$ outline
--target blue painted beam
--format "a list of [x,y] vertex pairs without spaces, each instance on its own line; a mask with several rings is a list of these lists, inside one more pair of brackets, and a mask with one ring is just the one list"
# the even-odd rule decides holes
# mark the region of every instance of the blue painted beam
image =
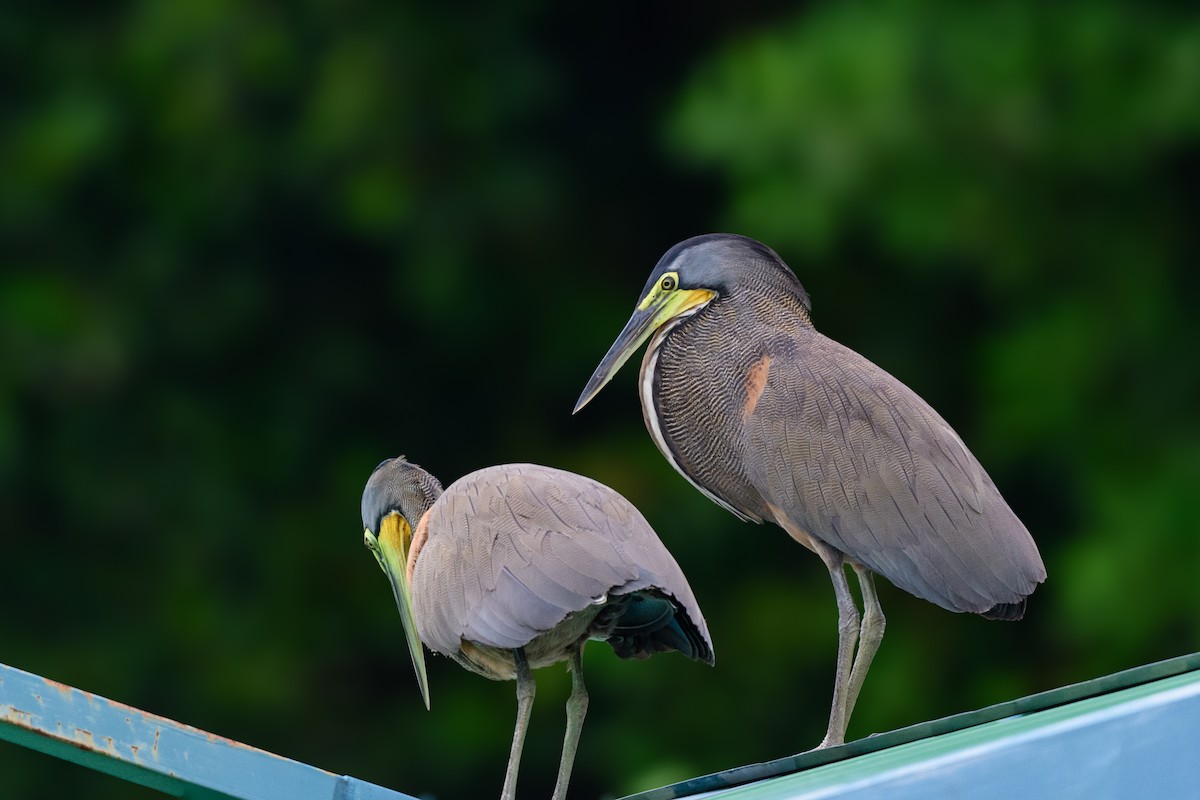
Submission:
[[1170,659],[986,708],[857,740],[842,746],[728,770],[630,796],[624,800],[702,800],[796,800],[801,797],[828,800],[930,800],[969,797],[973,800],[1009,800],[1014,797],[1085,797],[1089,800],[1116,800],[1129,797],[1200,798],[1200,762],[1192,753],[1200,739],[1200,653]]
[[410,796],[347,776],[341,776],[10,667],[0,663],[0,738],[175,796],[203,800],[415,800]]
[[923,740],[798,773],[696,796],[712,800],[934,800],[970,797],[974,800],[1010,800],[1014,798],[1086,798],[1090,800],[1124,800],[1128,798],[1200,798],[1200,762],[1195,754],[1200,737],[1200,672],[1195,672],[1020,717],[1009,718]]

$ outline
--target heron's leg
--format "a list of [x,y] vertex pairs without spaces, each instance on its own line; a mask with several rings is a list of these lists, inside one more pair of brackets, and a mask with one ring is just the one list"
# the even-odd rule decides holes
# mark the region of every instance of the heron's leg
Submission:
[[514,800],[516,783],[523,745],[531,713],[535,692],[535,683],[523,648],[515,648],[513,652],[516,672],[517,716],[513,739],[501,800]]
[[846,721],[848,722],[869,668],[883,636],[885,628],[885,620],[874,585],[873,573],[862,565],[851,563],[859,582],[863,600],[863,616],[858,641],[858,651],[855,657],[849,681],[846,700]]
[[841,553],[817,542],[818,554],[827,566],[834,587],[839,619],[838,623],[839,639],[834,691],[827,733],[817,749],[843,744],[849,717],[849,690],[856,645],[860,630],[860,616],[844,570],[844,559]]
[[569,668],[572,675],[572,690],[566,704],[567,721],[559,772],[552,800],[565,800],[568,785],[575,757],[583,723],[588,707],[589,699],[583,676],[582,665],[582,649],[586,640],[581,639],[575,646],[570,655]]

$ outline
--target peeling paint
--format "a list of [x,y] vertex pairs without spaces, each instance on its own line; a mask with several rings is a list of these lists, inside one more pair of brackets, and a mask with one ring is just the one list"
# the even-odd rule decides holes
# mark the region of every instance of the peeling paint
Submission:
[[266,752],[254,746],[213,733],[205,732],[205,735],[209,742],[218,743],[237,748],[248,750],[254,752]]
[[42,680],[49,686],[57,690],[62,695],[69,699],[73,691],[73,687],[53,680],[43,678]]
[[32,727],[32,713],[8,705],[4,706],[0,706],[0,721],[8,722],[21,727],[26,728]]
[[91,731],[76,727],[74,737],[76,742],[84,745],[89,749],[95,749],[95,744],[94,737]]
[[[303,796],[331,800],[349,795],[329,782],[337,777],[323,770],[120,703],[0,664],[0,740],[14,741],[23,746],[130,781],[157,787],[180,797],[195,787],[209,793],[248,800],[275,800],[280,797]],[[369,791],[365,796],[379,800],[413,800],[408,796],[351,778],[352,785]],[[211,767],[214,763],[221,764],[217,775]]]

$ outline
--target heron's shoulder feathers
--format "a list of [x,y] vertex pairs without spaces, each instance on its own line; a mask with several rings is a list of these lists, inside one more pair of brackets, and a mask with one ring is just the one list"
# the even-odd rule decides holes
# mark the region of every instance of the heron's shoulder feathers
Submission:
[[440,652],[453,652],[464,639],[495,647],[516,648],[558,625],[568,615],[603,601],[606,595],[656,586],[673,595],[685,595],[694,602],[681,571],[638,509],[611,488],[580,475],[539,465],[512,464],[476,471],[451,485],[431,510],[428,539],[414,572],[414,601],[423,639]]

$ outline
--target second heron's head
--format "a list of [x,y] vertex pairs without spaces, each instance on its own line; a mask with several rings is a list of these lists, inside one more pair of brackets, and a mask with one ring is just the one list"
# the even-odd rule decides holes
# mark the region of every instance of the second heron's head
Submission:
[[751,238],[734,234],[717,233],[693,237],[675,245],[663,255],[652,271],[633,314],[592,375],[573,410],[577,413],[596,395],[638,348],[660,328],[700,312],[717,298],[731,295],[746,287],[775,285],[800,294],[803,303],[807,306],[807,296],[792,272],[777,254],[767,246]]
[[384,460],[375,468],[364,489],[361,504],[364,544],[373,554],[391,584],[425,706],[429,707],[429,691],[423,652],[415,621],[411,580],[420,542],[414,548],[414,530],[442,492],[441,484],[431,474],[401,457]]

